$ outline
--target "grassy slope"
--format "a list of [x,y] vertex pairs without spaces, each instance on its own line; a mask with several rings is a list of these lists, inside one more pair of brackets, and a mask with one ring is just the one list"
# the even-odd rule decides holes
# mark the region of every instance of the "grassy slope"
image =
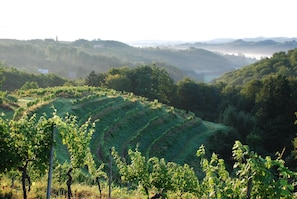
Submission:
[[[83,88],[78,93],[75,88],[61,92],[57,92],[56,97],[25,110],[31,111],[39,115],[43,113],[49,115],[53,112],[52,105],[57,109],[58,115],[62,116],[67,113],[76,115],[79,121],[82,122],[91,117],[93,121],[98,120],[96,124],[96,131],[90,144],[92,152],[98,161],[106,162],[108,159],[109,147],[115,147],[123,157],[129,148],[134,149],[138,145],[141,152],[149,157],[153,156],[162,157],[169,161],[173,161],[181,164],[188,163],[193,166],[197,164],[196,151],[201,144],[207,144],[207,138],[219,129],[226,128],[222,125],[204,121],[192,114],[157,102],[149,102],[142,98],[128,94],[107,90]],[[39,96],[35,91],[30,94],[26,93],[26,97],[20,97],[19,102],[19,106],[25,106],[27,102],[46,95],[43,90]],[[58,140],[57,156],[60,161],[68,160],[67,151]],[[46,94],[53,92],[53,89],[47,89]]]

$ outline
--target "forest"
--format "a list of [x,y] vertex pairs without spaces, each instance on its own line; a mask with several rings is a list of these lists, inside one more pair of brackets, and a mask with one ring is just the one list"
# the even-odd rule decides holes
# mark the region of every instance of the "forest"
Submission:
[[[55,197],[79,194],[87,194],[75,187],[76,193],[70,191],[73,186],[97,187],[99,197],[108,197],[108,186],[112,185],[113,191],[109,193],[115,198],[143,197],[186,198],[295,198],[296,170],[297,127],[296,123],[297,97],[297,48],[286,52],[277,52],[270,58],[266,58],[236,70],[230,71],[208,84],[186,76],[179,80],[175,79],[161,63],[139,64],[132,67],[118,66],[100,72],[93,70],[83,79],[71,79],[52,74],[38,74],[28,73],[2,63],[1,68],[1,145],[0,152],[2,159],[0,166],[1,177],[0,182],[6,184],[0,192],[0,197],[7,198],[15,197],[14,189],[7,186],[22,186],[23,198],[29,198],[31,193],[27,193],[27,186],[34,188],[36,198],[44,198],[44,192],[37,192],[40,179],[46,179],[49,168],[50,148],[53,144],[53,135],[49,132],[58,131],[55,143],[54,182]],[[38,182],[33,186],[32,181]]]

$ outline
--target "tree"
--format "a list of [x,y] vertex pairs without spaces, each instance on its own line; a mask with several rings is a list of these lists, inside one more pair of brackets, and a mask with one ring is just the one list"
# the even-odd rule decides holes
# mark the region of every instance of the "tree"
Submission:
[[[258,80],[252,80],[250,81],[244,85],[240,92],[242,95],[241,102],[241,106],[244,108],[242,109],[249,112],[253,111],[254,105],[255,107],[256,98],[258,94],[259,93],[262,86],[262,81]],[[243,101],[245,102],[242,102]]]
[[134,68],[133,72],[128,75],[130,77],[132,88],[132,92],[138,95],[146,97],[151,100],[157,99],[162,102],[165,103],[170,103],[172,95],[173,97],[174,95],[174,84],[172,79],[169,75],[165,69],[162,69],[154,65],[153,67],[146,65],[144,66],[138,66],[135,70]]
[[17,167],[18,162],[17,157],[17,152],[13,145],[11,138],[10,132],[10,128],[9,121],[0,118],[0,154],[1,158],[0,165],[0,173],[4,172],[5,171],[9,171]]
[[151,187],[150,178],[149,168],[148,160],[140,154],[142,153],[137,150],[133,151],[129,148],[128,155],[130,163],[122,159],[121,158],[115,150],[113,147],[112,152],[112,154],[115,159],[119,172],[121,176],[121,180],[124,182],[132,183],[132,185],[140,185],[144,190],[144,191],[148,198],[149,198],[149,191]]
[[211,120],[215,120],[217,118],[218,106],[219,102],[220,104],[220,95],[217,89],[204,83],[199,83],[189,78],[184,78],[184,79],[178,82],[177,85],[177,99],[175,105],[179,108],[180,108],[193,112],[197,115],[204,118],[205,119]]
[[71,190],[72,178],[71,173],[73,169],[79,169],[87,166],[90,174],[94,176],[94,178],[104,176],[101,165],[97,170],[90,150],[89,145],[94,129],[95,123],[91,123],[90,119],[80,125],[74,116],[68,115],[64,118],[57,117],[56,110],[55,110],[52,117],[48,118],[44,113],[38,120],[35,114],[30,117],[26,115],[17,120],[4,120],[0,117],[0,128],[1,132],[0,143],[0,153],[1,157],[0,172],[14,170],[18,169],[22,175],[22,186],[25,199],[27,198],[27,193],[26,184],[29,183],[29,191],[30,189],[31,179],[28,173],[28,169],[34,169],[34,174],[43,174],[47,168],[47,164],[49,160],[50,148],[52,144],[52,137],[53,125],[56,125],[62,139],[62,141],[67,147],[70,154],[71,166],[67,173],[68,177],[67,185],[69,189],[69,197],[71,194]]
[[154,94],[156,99],[163,103],[170,104],[172,101],[172,97],[176,96],[175,95],[175,89],[173,80],[169,75],[167,71],[163,68],[158,67],[155,65],[153,65],[152,70],[153,74],[152,78],[153,78],[152,90],[157,92],[155,93]]
[[[6,121],[1,118],[0,126],[3,131],[2,136],[4,136],[4,144],[9,144],[2,148],[1,152],[8,153],[8,155],[4,155],[4,165],[1,166],[2,170],[5,169],[8,171],[14,169],[18,169],[22,174],[22,183],[23,195],[24,199],[27,199],[26,180],[29,182],[29,187],[28,191],[30,191],[30,187],[31,181],[27,171],[29,166],[37,172],[43,173],[46,168],[46,164],[49,159],[49,151],[51,143],[51,124],[44,115],[38,119],[37,119],[35,114],[32,117],[24,116],[18,120],[6,120]],[[5,148],[9,148],[9,150],[5,152]]]
[[113,74],[115,75],[108,75],[105,79],[105,83],[107,87],[115,90],[122,91],[127,91],[131,90],[131,81],[126,76],[118,74]]
[[296,132],[296,129],[294,125],[295,118],[294,113],[297,108],[293,98],[292,97],[293,95],[291,87],[287,78],[283,76],[272,76],[263,80],[263,85],[258,94],[256,98],[256,116],[258,124],[261,130],[264,131],[265,137],[263,137],[264,144],[265,148],[269,150],[269,152],[273,152],[282,150],[284,146],[292,150],[291,141],[294,136],[294,132]]
[[91,73],[87,76],[85,80],[85,84],[89,86],[100,86],[104,85],[104,80],[106,76],[105,74],[101,73],[96,74],[95,71],[91,71]]
[[185,78],[177,83],[177,89],[178,103],[178,107],[188,110],[196,110],[198,109],[198,105],[197,104],[202,101],[199,91],[197,83],[193,80],[189,78]]

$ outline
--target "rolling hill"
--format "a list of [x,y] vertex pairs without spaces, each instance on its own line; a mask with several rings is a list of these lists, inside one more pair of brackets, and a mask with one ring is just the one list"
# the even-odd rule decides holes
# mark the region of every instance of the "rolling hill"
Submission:
[[[208,138],[219,130],[225,129],[225,126],[201,120],[192,113],[159,103],[157,100],[150,102],[144,98],[136,96],[131,93],[124,93],[101,88],[89,87],[55,87],[44,89],[35,89],[18,92],[18,101],[12,105],[12,110],[5,109],[7,117],[12,117],[13,107],[19,106],[14,114],[14,118],[25,112],[29,114],[35,113],[38,115],[45,113],[50,116],[53,111],[53,105],[58,111],[58,115],[63,116],[67,113],[77,116],[79,122],[83,122],[90,118],[96,122],[96,131],[93,135],[92,140],[90,144],[91,150],[97,161],[107,162],[110,147],[115,147],[121,155],[125,156],[129,148],[133,149],[139,144],[139,150],[149,157],[163,157],[169,161],[173,161],[177,163],[187,163],[193,166],[198,164],[198,160],[195,155],[198,148],[202,143],[207,146]],[[58,159],[62,162],[68,159],[65,155],[65,148],[59,147],[57,154]],[[1,108],[1,112],[5,110]]]
[[296,38],[243,38],[245,39],[229,40],[216,40],[208,42],[185,43],[176,45],[176,47],[183,48],[188,48],[192,47],[205,49],[211,51],[219,52],[225,54],[235,54],[244,55],[248,57],[253,57],[259,59],[265,57],[271,57],[275,52],[286,51],[297,48]]
[[226,84],[235,86],[238,85],[243,85],[252,80],[260,80],[271,75],[280,75],[295,78],[297,75],[297,67],[296,63],[297,55],[297,48],[285,52],[285,51],[278,52],[273,54],[271,58],[266,58],[259,61],[253,64],[246,66],[234,71],[229,72],[216,79],[217,80],[213,81],[217,83],[222,82]]
[[30,73],[53,73],[62,77],[74,79],[85,78],[91,71],[100,72],[106,72],[111,68],[126,66],[133,67],[146,64],[157,64],[165,68],[174,80],[177,81],[189,76],[200,81],[205,81],[207,76],[212,75],[219,76],[226,72],[248,64],[247,60],[241,57],[233,56],[226,56],[203,49],[192,48],[184,49],[180,49],[157,47],[142,48],[130,46],[124,43],[116,41],[97,40],[89,41],[81,39],[73,42],[56,41],[51,39],[41,40],[30,40],[26,41],[14,40],[0,39],[0,61],[7,63],[7,64]]

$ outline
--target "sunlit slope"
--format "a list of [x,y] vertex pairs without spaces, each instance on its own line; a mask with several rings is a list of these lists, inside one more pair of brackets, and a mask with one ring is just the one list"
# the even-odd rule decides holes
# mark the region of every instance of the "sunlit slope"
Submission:
[[[62,88],[57,88],[32,90],[26,93],[26,97],[30,96],[32,101],[40,99],[38,103],[30,107],[26,108],[26,111],[39,114],[45,113],[49,116],[53,111],[53,106],[61,117],[67,113],[76,115],[79,121],[83,122],[89,118],[96,123],[96,130],[90,144],[92,152],[98,161],[107,161],[110,147],[115,147],[119,154],[125,156],[129,148],[133,149],[139,145],[139,150],[149,157],[155,156],[179,163],[192,163],[198,148],[201,144],[207,144],[207,138],[218,130],[226,127],[221,125],[204,121],[194,116],[194,114],[162,104],[157,101],[149,102],[144,98],[136,96],[130,93],[123,93],[111,90],[105,89],[85,87],[64,87]],[[41,99],[51,95],[45,100]]]

